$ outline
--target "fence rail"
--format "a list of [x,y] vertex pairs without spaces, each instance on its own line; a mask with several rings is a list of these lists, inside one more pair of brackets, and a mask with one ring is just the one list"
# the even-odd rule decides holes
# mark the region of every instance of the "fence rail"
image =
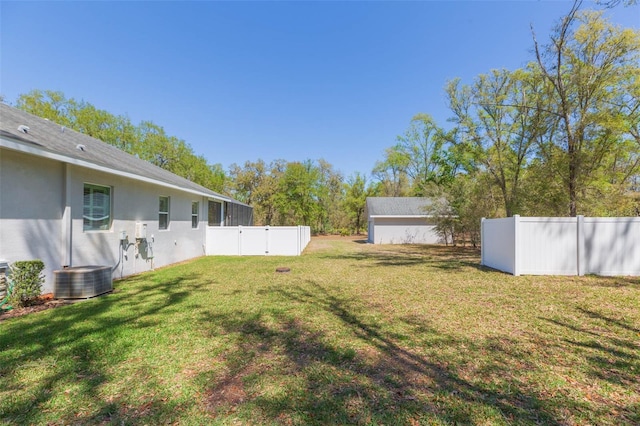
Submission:
[[596,218],[579,216],[574,218],[540,217],[522,217],[517,216],[501,219],[483,219],[481,228],[482,252],[482,264],[515,275],[582,275],[587,274],[610,275],[627,275],[640,276],[640,218]]
[[206,255],[272,255],[295,256],[300,255],[310,241],[311,235],[309,226],[280,227],[242,226],[229,226],[225,227],[209,227],[207,230]]

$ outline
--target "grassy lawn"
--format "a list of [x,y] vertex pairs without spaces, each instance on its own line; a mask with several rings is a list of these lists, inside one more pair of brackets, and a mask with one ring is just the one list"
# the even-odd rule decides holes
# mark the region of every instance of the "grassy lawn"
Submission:
[[[373,246],[346,239],[314,240],[302,257],[208,257],[119,281],[113,294],[0,323],[0,421],[9,424],[408,424],[598,424],[640,424],[640,280],[636,278],[574,277],[515,277],[479,267],[479,254],[471,249],[416,246]],[[275,273],[277,266],[290,266],[290,273]]]

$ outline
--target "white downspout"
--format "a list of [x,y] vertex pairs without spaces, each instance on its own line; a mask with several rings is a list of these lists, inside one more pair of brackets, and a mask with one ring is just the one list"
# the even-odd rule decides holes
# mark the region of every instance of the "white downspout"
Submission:
[[64,162],[63,177],[64,181],[62,205],[63,209],[61,221],[61,266],[72,266],[73,259],[72,258],[72,216],[71,212],[72,184],[70,165]]

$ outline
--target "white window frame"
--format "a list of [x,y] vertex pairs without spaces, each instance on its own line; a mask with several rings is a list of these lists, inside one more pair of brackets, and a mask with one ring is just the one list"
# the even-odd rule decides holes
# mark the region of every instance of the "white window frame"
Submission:
[[[158,230],[169,230],[170,224],[170,215],[171,205],[170,196],[159,196],[158,213]],[[162,199],[166,199],[166,211],[161,210]],[[165,226],[163,228],[161,217],[166,216]]]
[[[111,230],[112,222],[112,210],[113,188],[109,186],[96,184],[85,182],[83,185],[83,232],[103,232]],[[105,210],[104,201],[99,206],[96,202],[99,197],[95,197],[93,190],[106,190],[107,194],[106,202],[108,203]],[[92,226],[87,226],[87,221],[104,221],[106,218],[107,224],[104,223],[98,227]],[[96,210],[103,210],[101,218],[95,218]],[[87,205],[85,191],[90,188],[89,202]],[[88,213],[84,210],[88,208]],[[100,195],[100,192],[95,193]]]
[[[198,229],[199,227],[199,204],[201,204],[197,201],[192,201],[191,220],[191,225],[192,229]],[[194,206],[195,208],[195,213],[194,210]],[[195,221],[194,223],[194,219],[195,217]]]

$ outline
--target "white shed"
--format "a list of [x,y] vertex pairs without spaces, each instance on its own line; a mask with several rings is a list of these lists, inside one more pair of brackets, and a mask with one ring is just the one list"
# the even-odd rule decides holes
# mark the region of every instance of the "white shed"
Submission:
[[432,199],[424,197],[368,197],[366,201],[365,214],[368,221],[368,242],[376,244],[435,244],[440,242],[440,238],[435,231],[435,223],[427,212],[428,207],[432,204]]

